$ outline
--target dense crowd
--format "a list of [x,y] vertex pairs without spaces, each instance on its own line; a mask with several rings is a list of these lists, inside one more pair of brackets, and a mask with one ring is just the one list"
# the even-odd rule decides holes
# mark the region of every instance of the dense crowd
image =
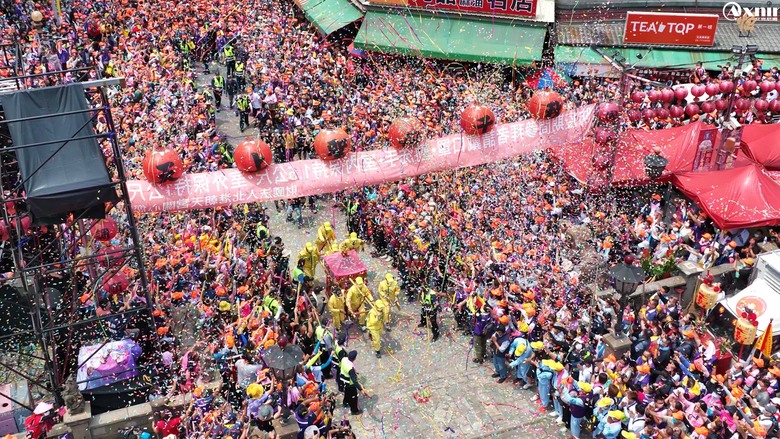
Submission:
[[[770,437],[777,434],[778,368],[761,358],[718,375],[714,368],[716,348],[699,323],[684,312],[674,291],[653,291],[640,309],[609,299],[595,301],[585,286],[599,281],[600,266],[633,257],[652,278],[671,274],[677,261],[689,258],[705,267],[731,262],[743,276],[729,278],[728,291],[743,287],[763,240],[777,240],[776,231],[721,231],[692,203],[669,195],[613,192],[596,201],[552,160],[540,153],[505,162],[437,174],[339,194],[351,230],[397,268],[399,294],[423,306],[421,325],[437,326],[437,309],[449,306],[459,329],[472,336],[474,362],[492,361],[499,384],[510,378],[538,402],[539,410],[566,424],[575,438],[585,426],[597,437],[681,438]],[[371,54],[365,60],[350,56],[343,44],[322,38],[297,14],[291,2],[184,1],[176,3],[63,1],[59,25],[45,4],[4,2],[3,43],[22,41],[20,57],[2,58],[1,76],[12,76],[11,63],[24,75],[84,68],[60,75],[27,77],[25,86],[36,87],[97,77],[125,76],[126,88],[111,88],[110,99],[130,175],[141,178],[140,165],[144,152],[156,145],[174,146],[192,173],[232,166],[231,146],[216,128],[216,111],[240,111],[237,102],[246,96],[252,124],[273,147],[278,161],[310,157],[313,138],[324,126],[345,125],[358,149],[383,148],[388,125],[398,116],[409,115],[422,121],[428,138],[459,131],[459,110],[470,101],[489,102],[501,123],[530,117],[523,107],[532,91],[501,68]],[[334,420],[335,388],[354,415],[360,414],[356,392],[362,389],[355,365],[360,362],[340,324],[346,318],[381,338],[385,309],[396,304],[388,285],[351,305],[361,288],[325,297],[313,282],[321,256],[332,251],[325,227],[312,248],[288,249],[268,226],[268,218],[261,205],[140,217],[139,230],[147,251],[155,308],[154,390],[149,399],[191,391],[194,402],[182,413],[167,412],[154,422],[154,433],[162,437],[256,438],[274,431],[273,420],[288,416],[300,425],[300,437],[351,435],[349,420]],[[281,382],[265,367],[263,357],[273,346],[290,342],[300,347],[304,357],[290,386]],[[618,83],[592,79],[561,87],[567,107],[616,98]],[[123,297],[84,297],[82,304],[109,312],[126,308],[139,299],[132,292]],[[603,334],[626,334],[633,343],[625,358],[606,355]],[[670,118],[635,122],[652,129],[668,128],[691,120]],[[119,320],[108,329],[110,338],[123,338],[132,321]],[[222,82],[198,83],[202,69],[224,78]],[[777,77],[777,70],[754,69],[754,75]],[[44,13],[42,26],[31,20],[34,9]],[[742,122],[764,120],[747,111]],[[289,200],[289,205],[300,208],[304,200]],[[699,82],[714,81],[700,73]],[[126,218],[117,219],[126,232]]]

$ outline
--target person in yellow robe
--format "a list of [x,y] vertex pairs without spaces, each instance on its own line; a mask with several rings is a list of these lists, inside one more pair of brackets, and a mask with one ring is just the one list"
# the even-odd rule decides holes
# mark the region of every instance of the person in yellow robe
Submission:
[[299,251],[298,260],[303,260],[304,262],[301,268],[308,277],[315,278],[316,267],[319,263],[321,258],[320,254],[311,242],[307,242],[303,250]]
[[381,299],[377,299],[373,304],[367,315],[367,321],[366,325],[372,342],[372,346],[375,352],[377,358],[381,358],[381,337],[388,318],[389,306]]
[[354,281],[352,286],[348,289],[347,296],[347,305],[349,313],[353,320],[358,322],[363,330],[366,331],[366,322],[367,316],[366,309],[366,305],[373,302],[373,296],[371,292],[365,284],[362,277],[357,277]]
[[[390,310],[394,305],[400,311],[401,307],[399,302],[398,295],[400,288],[394,276],[390,273],[386,273],[384,279],[378,284],[378,291],[380,299],[384,301],[388,309],[388,318],[386,323],[389,323],[389,318]],[[391,330],[388,326],[387,331]]]
[[340,331],[342,324],[346,317],[345,310],[345,306],[344,291],[338,288],[330,297],[328,301],[328,308],[330,312],[334,328],[336,332]]
[[315,246],[317,250],[321,253],[326,254],[330,253],[333,244],[336,244],[336,238],[335,233],[330,222],[325,222],[318,230],[316,239],[315,240]]

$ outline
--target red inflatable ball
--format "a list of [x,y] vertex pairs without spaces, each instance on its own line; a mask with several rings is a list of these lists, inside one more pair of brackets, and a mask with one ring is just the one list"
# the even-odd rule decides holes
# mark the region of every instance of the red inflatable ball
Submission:
[[656,111],[656,116],[660,119],[667,119],[670,115],[670,111],[664,108],[658,108]]
[[237,168],[243,172],[251,173],[259,171],[269,166],[272,162],[272,152],[270,146],[264,141],[257,139],[246,138],[237,145],[234,151],[234,159]]
[[485,134],[491,130],[495,124],[495,117],[492,111],[489,107],[479,104],[469,104],[461,114],[460,124],[465,133],[469,135],[481,135]]
[[674,88],[674,93],[676,101],[682,101],[687,98],[688,94],[688,91],[683,87],[679,87],[675,89]]
[[743,91],[747,92],[751,92],[757,89],[758,85],[756,81],[751,79],[751,80],[744,81],[742,85]]
[[[10,240],[10,234],[13,229],[15,234],[18,219],[11,219],[11,227],[9,228],[4,219],[0,221],[0,239],[4,241]],[[25,216],[21,218],[20,224],[21,228],[21,233],[25,234],[32,224],[32,220],[30,216]]]
[[350,146],[350,141],[349,136],[343,128],[335,129],[322,129],[316,136],[314,142],[314,148],[318,155],[323,160],[331,160],[343,158],[349,152]]
[[673,89],[666,87],[668,88],[664,88],[661,92],[661,100],[666,103],[671,103],[675,98],[675,92]]
[[698,105],[694,104],[688,104],[685,108],[685,114],[691,117],[700,113],[700,109]]
[[677,105],[674,105],[670,107],[669,112],[670,110],[670,115],[675,118],[679,118],[683,116],[684,115],[684,111],[682,107]]
[[608,144],[612,142],[617,138],[613,130],[603,127],[597,127],[594,133],[594,139],[598,144],[603,145]]
[[751,105],[751,101],[747,99],[743,98],[740,98],[736,100],[735,105],[736,108],[741,111],[746,111],[750,109]]
[[716,111],[716,107],[714,103],[710,101],[706,101],[701,104],[701,109],[703,113],[711,113],[715,111]]
[[641,103],[645,100],[646,96],[645,92],[640,91],[636,91],[631,94],[631,98],[634,103]]
[[724,99],[719,99],[715,101],[716,110],[721,111],[725,110],[728,106],[728,102]]
[[629,121],[634,122],[635,122],[641,119],[642,115],[640,111],[635,109],[630,109],[627,114]]
[[417,119],[409,117],[402,117],[394,120],[391,124],[388,130],[388,138],[391,144],[397,149],[402,149],[408,147],[416,147],[420,142],[422,135],[422,126]]
[[598,119],[602,122],[607,123],[615,121],[618,117],[620,113],[620,108],[617,103],[610,102],[600,105],[597,114]]
[[761,111],[761,112],[765,111],[769,109],[769,102],[763,99],[759,99],[754,102],[754,106],[757,111]]
[[662,97],[661,93],[657,90],[653,90],[649,91],[648,96],[649,100],[654,103],[659,101]]
[[734,89],[734,84],[732,81],[728,80],[722,80],[719,85],[719,89],[721,93],[731,93]]
[[527,109],[535,119],[551,119],[556,117],[563,111],[563,100],[557,92],[544,90],[545,91],[537,91],[527,103]]
[[106,218],[95,221],[90,229],[90,231],[94,239],[103,242],[111,241],[118,233],[118,228],[116,222],[111,216],[106,216]]
[[184,171],[183,161],[175,150],[163,148],[154,148],[147,153],[143,160],[142,167],[144,175],[149,182],[156,184],[162,184],[177,180],[183,175]]
[[656,117],[656,112],[652,109],[645,109],[642,113],[643,118],[647,121],[650,121]]
[[709,96],[711,97],[716,95],[720,92],[719,87],[717,84],[712,83],[705,85],[705,93]]
[[104,281],[102,285],[104,290],[110,295],[121,295],[128,289],[130,285],[130,281],[125,274],[121,272],[117,272],[112,276]]
[[280,349],[285,349],[289,342],[287,337],[283,335],[284,336],[280,336],[277,342],[277,346],[278,345]]
[[776,81],[775,84],[775,89],[779,94],[780,92],[780,81]]
[[116,246],[108,245],[109,246],[104,246],[96,253],[96,257],[98,262],[102,267],[107,268],[116,268],[121,267],[125,260],[123,256],[122,249]]
[[695,97],[700,97],[705,94],[706,88],[705,90],[705,86],[701,85],[695,85],[691,87],[690,93]]
[[772,79],[764,79],[759,85],[760,90],[764,94],[766,94],[774,90],[775,90],[776,85],[774,80]]
[[774,113],[776,113],[780,112],[780,100],[774,99],[776,100],[769,102],[769,110]]

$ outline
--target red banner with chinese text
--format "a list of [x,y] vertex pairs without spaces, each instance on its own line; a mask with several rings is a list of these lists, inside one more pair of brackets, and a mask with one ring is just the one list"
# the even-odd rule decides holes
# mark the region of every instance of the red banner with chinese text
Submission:
[[537,0],[408,0],[408,6],[426,9],[435,9],[450,10],[468,13],[474,13],[508,15],[520,17],[530,17],[532,18],[536,16]]
[[416,149],[396,150],[391,148],[364,152],[352,152],[343,159],[331,161],[304,160],[272,165],[260,172],[249,174],[233,169],[204,173],[187,174],[174,182],[157,186],[144,180],[132,180],[127,182],[132,209],[139,213],[147,212],[189,210],[302,197],[376,185],[434,172],[486,164],[533,151],[582,141],[589,130],[593,119],[594,105],[565,112],[555,119],[540,121],[532,119],[497,126],[485,136],[470,136],[457,134],[429,140]]

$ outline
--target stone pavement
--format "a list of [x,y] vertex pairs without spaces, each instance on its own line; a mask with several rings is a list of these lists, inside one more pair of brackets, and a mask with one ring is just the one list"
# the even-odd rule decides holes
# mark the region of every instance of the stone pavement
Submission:
[[[492,364],[476,365],[471,360],[470,338],[453,331],[454,321],[445,311],[441,317],[442,338],[434,343],[430,342],[428,331],[419,327],[419,305],[404,303],[400,312],[393,310],[392,331],[383,335],[383,355],[380,360],[374,357],[368,336],[355,327],[350,330],[349,347],[360,352],[355,364],[361,379],[371,398],[359,397],[364,414],[354,418],[339,407],[335,416],[336,422],[347,416],[358,438],[495,438],[567,438],[547,415],[539,416],[531,399],[533,392],[511,385],[511,379],[499,386],[491,376],[493,372]],[[339,240],[346,238],[345,217],[328,196],[318,201],[319,213],[303,212],[306,220],[303,230],[285,220],[285,213],[276,211],[273,202],[266,206],[270,219],[269,228],[272,234],[281,236],[294,258],[306,242],[314,240],[318,226],[327,220],[332,222]],[[240,134],[237,120],[232,111],[223,110],[217,114],[218,125],[234,146],[243,138],[256,136],[258,130],[251,128]],[[373,292],[386,271],[394,271],[385,260],[370,257],[368,250],[361,255],[368,268],[368,284]],[[431,394],[427,402],[416,402],[414,394],[425,389]],[[317,270],[317,283],[325,282],[322,267]],[[203,87],[211,78],[201,77],[199,84]]]

